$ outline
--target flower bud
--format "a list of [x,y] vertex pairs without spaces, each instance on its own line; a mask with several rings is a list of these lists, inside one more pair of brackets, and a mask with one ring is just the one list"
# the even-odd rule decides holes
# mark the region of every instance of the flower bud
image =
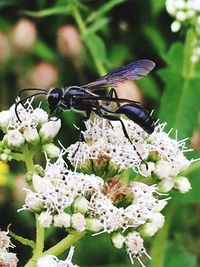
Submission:
[[0,127],[3,131],[5,133],[7,132],[7,128],[12,118],[12,112],[11,114],[10,110],[5,110],[7,111],[1,111],[0,114]]
[[[150,177],[155,168],[155,163],[153,162],[147,162],[147,165],[143,163],[141,164],[140,169],[141,173],[145,176]],[[148,169],[147,167],[148,166]]]
[[140,233],[144,236],[148,237],[152,236],[162,227],[163,227],[165,220],[164,216],[160,213],[159,212],[156,212],[152,213],[150,220],[151,221],[143,225],[140,229]]
[[103,225],[100,221],[99,219],[91,218],[86,218],[86,229],[92,232],[96,232],[94,233],[101,231],[103,229]]
[[82,214],[84,214],[88,211],[89,205],[88,200],[85,198],[81,196],[75,199],[77,200],[74,201],[73,208],[75,213],[79,213],[78,212]]
[[121,249],[123,246],[125,241],[125,237],[120,233],[114,233],[112,236],[112,243],[114,246],[115,247],[119,249]]
[[80,213],[76,213],[72,215],[71,218],[71,225],[75,230],[80,232],[85,230],[86,226],[86,221],[84,216]]
[[182,177],[177,177],[175,181],[175,186],[173,187],[179,191],[179,192],[184,193],[188,192],[191,188],[191,185],[189,181],[186,177],[184,177],[180,176]]
[[173,188],[174,184],[174,180],[170,177],[165,179],[164,179],[160,182],[158,184],[158,191],[163,193],[167,193],[168,192]]
[[33,212],[40,212],[43,207],[43,203],[42,205],[41,201],[34,192],[30,191],[28,191],[28,195],[27,193],[25,200],[25,204],[28,209]]
[[42,62],[38,64],[31,69],[28,75],[31,83],[32,83],[32,85],[36,87],[47,88],[51,86],[56,82],[58,77],[58,73],[56,67],[50,63]]
[[67,214],[63,212],[64,213],[62,213],[55,215],[54,216],[54,226],[57,227],[62,227],[69,228],[70,226],[71,217],[70,214]]
[[171,25],[171,31],[174,32],[178,32],[179,31],[181,27],[181,23],[178,21],[174,21]]
[[161,159],[162,160],[160,160],[156,163],[154,172],[156,176],[160,179],[164,179],[169,177],[170,175],[171,177],[171,166],[170,162],[166,161]]
[[53,185],[52,185],[50,180],[45,178],[43,178],[36,174],[33,174],[32,181],[33,186],[36,192],[41,193],[45,193],[48,189],[52,189],[53,187]]
[[25,128],[25,130],[23,132],[23,136],[25,140],[29,143],[33,144],[34,145],[38,143],[39,141],[39,135],[37,129],[29,127],[30,128]]
[[38,220],[40,224],[40,225],[47,228],[51,226],[53,220],[53,216],[48,212],[43,212],[38,216]]
[[44,145],[43,144],[43,148],[42,146],[44,152],[46,152],[48,157],[51,158],[58,158],[60,154],[60,148],[55,145],[52,143],[48,143]]
[[35,121],[40,127],[45,123],[48,121],[48,116],[47,112],[40,108],[36,108],[35,110],[34,108],[32,115],[35,119]]
[[82,47],[81,41],[80,39],[80,35],[77,29],[72,25],[65,25],[61,27],[60,27],[58,31],[57,38],[57,42],[58,48],[63,55],[70,56],[77,56],[80,54]]
[[24,143],[25,141],[23,136],[22,133],[20,133],[16,128],[15,130],[11,130],[4,136],[3,141],[5,141],[5,142],[8,146],[8,147],[12,149],[13,147],[13,149],[21,147]]
[[54,121],[49,121],[43,124],[39,132],[39,134],[42,140],[42,143],[52,142],[54,137],[55,137],[60,129],[61,125],[61,121],[59,119]]
[[36,37],[36,29],[34,23],[26,19],[20,19],[15,26],[11,37],[14,45],[17,49],[18,50],[22,51],[26,51],[30,49],[33,45],[35,41]]

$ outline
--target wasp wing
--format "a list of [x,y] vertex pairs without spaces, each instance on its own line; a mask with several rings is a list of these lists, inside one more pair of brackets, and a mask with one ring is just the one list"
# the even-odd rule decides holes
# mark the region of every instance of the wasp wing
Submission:
[[154,68],[155,64],[155,63],[149,60],[140,60],[130,63],[111,72],[103,76],[98,79],[83,86],[84,88],[88,89],[92,89],[98,87],[103,87],[116,86],[118,83],[123,82],[127,80],[135,80],[139,79],[144,76],[145,76]]

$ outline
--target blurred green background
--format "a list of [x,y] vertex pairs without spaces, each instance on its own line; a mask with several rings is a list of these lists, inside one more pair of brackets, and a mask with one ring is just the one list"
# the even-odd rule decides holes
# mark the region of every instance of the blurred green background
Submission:
[[[140,101],[147,109],[154,110],[153,117],[169,124],[167,128],[175,127],[178,131],[178,138],[189,137],[188,145],[194,148],[193,152],[187,154],[189,158],[198,158],[200,149],[200,129],[199,125],[200,93],[199,83],[200,69],[197,63],[195,75],[187,83],[182,71],[184,63],[187,28],[178,33],[171,33],[170,25],[173,20],[167,13],[164,0],[131,0],[127,1],[121,0],[99,1],[87,0],[83,1],[51,0],[0,0],[0,110],[7,109],[13,104],[20,89],[34,87],[42,88],[65,87],[72,85],[82,85],[128,62],[139,59],[152,59],[156,64],[156,68],[150,75],[135,83],[130,83],[128,87],[132,90],[129,97]],[[186,196],[174,193],[170,206],[166,211],[167,224],[162,233],[146,243],[148,253],[156,258],[156,254],[163,253],[163,267],[173,267],[177,266],[188,267],[200,266],[200,182],[199,167],[198,163],[187,172],[193,188]],[[4,231],[11,222],[11,229],[20,235],[30,238],[34,238],[34,221],[31,214],[27,212],[16,212],[23,204],[24,194],[23,190],[24,184],[23,175],[25,171],[23,164],[12,162],[7,165],[0,163],[0,228]],[[108,237],[104,234],[95,237],[87,236],[77,245],[73,262],[81,266],[131,266],[129,259],[125,251],[113,248]],[[62,129],[59,134],[59,138],[65,147],[76,141],[78,132],[72,125],[78,121],[78,114],[71,112],[62,113]],[[16,241],[12,241],[16,246],[15,250],[20,261],[19,266],[23,266],[31,255],[31,251]],[[59,241],[65,233],[61,230],[53,229],[47,231],[48,239],[47,247]],[[48,109],[43,98],[35,99],[35,106],[41,101],[44,108]],[[129,93],[121,89],[120,94],[125,97]],[[161,251],[153,249],[158,246]]]

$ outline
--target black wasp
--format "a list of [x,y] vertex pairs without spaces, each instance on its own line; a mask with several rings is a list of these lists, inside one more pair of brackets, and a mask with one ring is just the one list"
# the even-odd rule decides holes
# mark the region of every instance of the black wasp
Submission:
[[[50,92],[44,89],[30,88],[24,89],[20,91],[19,96],[26,91],[32,90],[37,92],[18,101],[15,107],[16,115],[19,121],[21,121],[17,112],[17,108],[20,103],[23,105],[24,101],[31,97],[43,94],[47,95],[47,99],[51,115],[57,116],[61,111],[72,109],[76,111],[80,111],[85,113],[80,118],[80,140],[81,138],[81,133],[83,125],[83,121],[87,121],[89,118],[92,111],[97,115],[110,121],[120,121],[121,123],[124,134],[131,143],[124,124],[119,115],[124,115],[137,124],[149,134],[150,134],[154,131],[155,125],[150,113],[136,102],[128,99],[118,98],[117,94],[114,88],[111,88],[107,96],[101,96],[88,92],[97,88],[112,87],[116,87],[118,83],[128,80],[136,80],[148,74],[154,67],[155,63],[149,60],[138,60],[138,61],[130,63],[111,72],[101,77],[94,81],[82,86],[71,86],[63,89],[59,88],[53,88]],[[117,106],[115,111],[108,107],[112,103],[116,103]]]

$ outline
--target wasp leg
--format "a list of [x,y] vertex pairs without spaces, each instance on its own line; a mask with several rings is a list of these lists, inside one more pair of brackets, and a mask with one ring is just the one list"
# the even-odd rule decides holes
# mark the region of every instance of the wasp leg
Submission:
[[[106,107],[99,106],[95,111],[95,112],[97,115],[110,121],[119,121],[121,124],[124,135],[129,141],[132,145],[136,153],[140,159],[145,165],[147,170],[148,170],[148,165],[146,161],[145,161],[137,150],[137,149],[133,144],[130,139],[125,126],[122,120],[118,117],[114,115],[115,113],[116,112],[113,112],[105,108]],[[105,113],[101,111],[106,111],[106,113]],[[109,114],[110,112],[111,114]],[[111,115],[112,113],[113,115]]]
[[[116,90],[113,88],[111,88],[110,91],[109,91],[107,96],[113,98],[113,97],[117,99],[118,99],[118,96]],[[120,105],[117,101],[117,106],[119,109]]]
[[81,116],[79,122],[79,134],[78,143],[79,141],[78,145],[73,154],[72,157],[74,157],[78,151],[80,147],[81,142],[85,141],[82,131],[85,126],[84,122],[88,120],[90,118],[91,112],[93,110],[89,109],[87,110],[86,111],[86,116]]

